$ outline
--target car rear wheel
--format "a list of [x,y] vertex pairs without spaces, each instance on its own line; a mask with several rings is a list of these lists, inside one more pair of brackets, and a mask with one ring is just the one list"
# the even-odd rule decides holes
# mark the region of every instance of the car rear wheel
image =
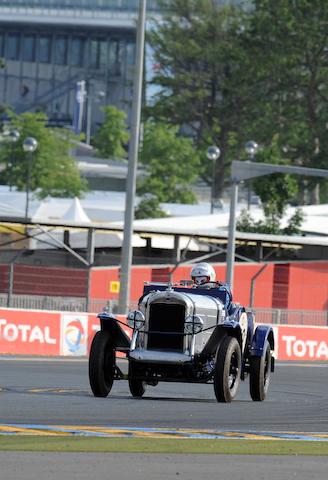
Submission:
[[214,374],[214,390],[216,398],[218,402],[231,402],[235,396],[237,392],[239,384],[241,371],[241,353],[240,346],[236,338],[227,336],[222,341],[217,350]]
[[146,382],[143,381],[137,378],[136,379],[136,375],[133,362],[129,361],[128,378],[130,392],[132,396],[136,398],[140,398],[144,395],[146,388]]
[[140,380],[132,378],[129,378],[129,388],[131,393],[133,397],[137,398],[141,398],[144,394],[146,389],[146,382],[144,382]]
[[89,379],[91,388],[95,397],[107,397],[112,387],[115,373],[115,351],[112,345],[110,335],[107,331],[98,331],[95,335],[91,346],[89,360]]
[[268,391],[270,381],[271,367],[271,348],[269,342],[266,342],[264,349],[264,355],[260,357],[252,357],[250,360],[250,394],[253,401],[262,401],[266,398]]

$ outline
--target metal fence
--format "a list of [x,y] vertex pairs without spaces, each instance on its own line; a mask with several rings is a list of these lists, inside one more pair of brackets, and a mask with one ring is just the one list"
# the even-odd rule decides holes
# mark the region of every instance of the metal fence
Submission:
[[[85,297],[72,297],[25,295],[13,295],[11,299],[11,308],[41,310],[69,311],[97,313],[102,311],[104,307],[108,308],[112,313],[116,313],[117,309],[117,300],[110,301],[105,299],[89,300]],[[251,310],[255,313],[256,323],[267,323],[281,325],[297,325],[320,326],[328,326],[328,311],[322,311],[291,310],[279,309],[267,309],[255,308]],[[0,294],[0,307],[6,308],[8,305],[8,296],[5,294]],[[136,308],[136,303],[130,303],[130,309]]]
[[[102,311],[105,306],[110,310],[114,312],[117,302],[113,302],[106,300],[89,300],[85,297],[64,297],[48,296],[26,295],[12,295],[10,303],[10,308],[38,310],[64,311],[77,312],[91,312],[96,313]],[[8,296],[4,294],[0,294],[0,307],[4,308],[8,308]]]
[[255,314],[257,323],[266,323],[282,325],[296,325],[319,326],[328,326],[328,311],[318,311],[298,310],[276,309],[252,309]]

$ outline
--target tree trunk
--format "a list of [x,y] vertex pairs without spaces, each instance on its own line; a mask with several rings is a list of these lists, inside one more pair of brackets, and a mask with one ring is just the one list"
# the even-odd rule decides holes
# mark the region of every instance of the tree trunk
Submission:
[[319,205],[320,203],[320,185],[318,182],[314,187],[310,193],[310,198],[311,204],[315,205]]

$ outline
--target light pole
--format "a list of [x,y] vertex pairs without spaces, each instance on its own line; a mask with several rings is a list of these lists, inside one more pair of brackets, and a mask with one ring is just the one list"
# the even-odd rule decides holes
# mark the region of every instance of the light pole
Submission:
[[145,28],[146,12],[146,0],[140,0],[136,43],[136,62],[134,76],[134,86],[131,119],[131,135],[129,147],[129,161],[127,181],[124,223],[124,233],[121,256],[120,284],[119,303],[118,307],[119,313],[125,314],[128,306],[130,293],[130,277],[132,261],[132,246],[135,192],[139,143],[142,90]]
[[9,171],[9,189],[11,192],[12,188],[12,175],[13,171],[14,153],[14,146],[20,138],[20,134],[18,130],[13,130],[8,133],[7,139],[11,145],[11,148],[10,157],[8,165]]
[[[258,144],[254,141],[247,141],[245,144],[245,150],[249,157],[249,161],[253,161],[256,154],[258,150]],[[248,184],[247,195],[247,207],[248,211],[250,209],[251,197],[251,179]]]
[[23,149],[27,154],[27,167],[26,190],[26,197],[25,220],[26,224],[28,220],[29,208],[29,196],[31,179],[32,163],[32,159],[33,153],[37,149],[38,145],[38,144],[37,140],[32,137],[27,137],[23,142]]
[[207,158],[212,161],[212,175],[211,196],[211,206],[210,213],[213,214],[214,212],[214,205],[215,187],[215,183],[216,165],[216,161],[219,157],[221,153],[219,148],[216,146],[209,146],[207,150]]

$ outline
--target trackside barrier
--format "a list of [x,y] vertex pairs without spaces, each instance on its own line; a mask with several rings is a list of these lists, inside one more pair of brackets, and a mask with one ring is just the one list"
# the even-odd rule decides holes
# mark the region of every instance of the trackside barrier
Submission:
[[[64,312],[33,310],[5,309],[0,308],[0,354],[27,355],[64,356],[84,356],[88,354],[93,337],[96,331],[99,330],[99,321],[96,314],[92,314],[76,312]],[[126,324],[126,317],[118,314],[116,317]],[[126,327],[125,331],[129,335],[130,329]]]
[[[65,312],[30,310],[8,309],[0,308],[0,354],[52,356],[84,356],[88,355],[91,342],[95,333],[99,328],[99,321],[96,314],[73,312]],[[284,325],[273,325],[276,341],[275,358],[281,360],[328,361],[328,327]],[[118,319],[126,324],[126,316],[117,315]],[[127,326],[124,331],[129,335],[131,331]]]

